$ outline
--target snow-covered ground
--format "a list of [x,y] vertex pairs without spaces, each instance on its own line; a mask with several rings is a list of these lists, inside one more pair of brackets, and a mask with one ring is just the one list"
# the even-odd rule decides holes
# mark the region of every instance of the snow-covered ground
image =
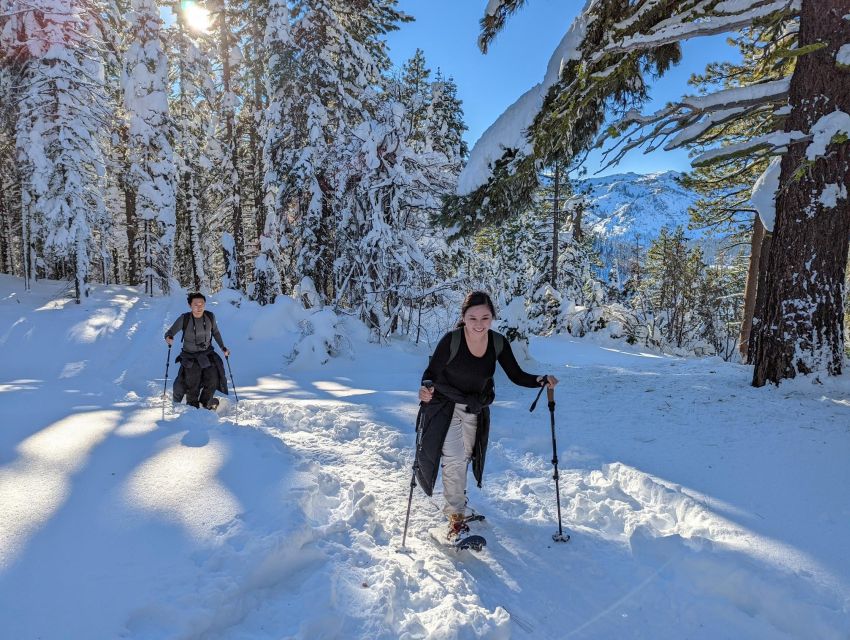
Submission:
[[425,532],[440,521],[439,502],[415,493],[407,552],[399,553],[412,461],[417,384],[428,355],[427,345],[372,346],[350,326],[350,354],[315,367],[306,356],[289,366],[286,361],[305,326],[290,300],[262,309],[244,300],[238,308],[218,296],[209,300],[229,348],[240,402],[227,404],[220,416],[183,407],[160,409],[166,350],[161,334],[186,305],[182,296],[150,300],[131,287],[100,287],[82,307],[60,300],[58,283],[41,283],[25,294],[19,280],[2,276],[0,291],[0,637],[18,640],[141,638],[269,639],[292,638],[850,638],[850,379],[845,376],[816,386],[806,379],[759,390],[748,387],[750,369],[716,360],[683,360],[648,354],[621,345],[560,337],[532,341],[526,370],[559,376],[556,411],[564,524],[573,541],[555,545],[556,515],[548,412],[543,404],[529,415],[533,392],[512,386],[500,372],[484,489],[471,488],[471,504],[488,517],[477,529],[490,543],[481,554],[455,554],[438,547]]

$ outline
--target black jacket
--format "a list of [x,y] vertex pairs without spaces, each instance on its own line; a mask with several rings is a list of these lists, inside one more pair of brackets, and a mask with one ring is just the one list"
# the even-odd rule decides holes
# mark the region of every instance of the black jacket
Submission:
[[477,396],[464,395],[455,388],[443,383],[435,383],[435,393],[431,402],[421,404],[417,419],[417,443],[415,465],[415,473],[423,490],[428,496],[432,495],[440,465],[443,444],[451,422],[455,404],[465,405],[468,410],[478,414],[478,422],[472,456],[473,474],[480,488],[482,483],[484,466],[489,437],[490,419],[489,405],[494,401],[492,379],[486,390]]
[[455,404],[463,405],[469,412],[478,414],[478,426],[471,460],[475,479],[481,487],[489,437],[490,419],[489,405],[494,401],[493,375],[497,361],[514,384],[534,388],[539,386],[535,376],[523,371],[518,364],[506,338],[502,337],[504,347],[497,353],[491,330],[485,355],[481,357],[474,356],[470,353],[464,336],[455,355],[451,353],[451,332],[447,333],[438,344],[422,379],[433,380],[435,392],[430,403],[421,405],[417,420],[417,442],[415,472],[425,493],[431,496],[439,469],[443,444],[451,422]]
[[182,352],[174,361],[181,364],[181,369],[174,383],[173,389],[175,400],[181,402],[187,391],[184,377],[181,374],[184,368],[199,367],[204,368],[211,366],[216,367],[218,380],[217,385],[217,390],[223,394],[228,396],[228,391],[227,378],[225,374],[224,364],[220,356],[211,348],[202,353],[190,353]]

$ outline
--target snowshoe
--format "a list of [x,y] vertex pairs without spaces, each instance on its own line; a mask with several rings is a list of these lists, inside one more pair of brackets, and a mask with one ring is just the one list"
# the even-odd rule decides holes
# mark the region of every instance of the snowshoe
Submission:
[[455,542],[454,546],[457,551],[469,549],[476,552],[480,552],[487,543],[485,538],[479,535],[470,535],[461,538]]

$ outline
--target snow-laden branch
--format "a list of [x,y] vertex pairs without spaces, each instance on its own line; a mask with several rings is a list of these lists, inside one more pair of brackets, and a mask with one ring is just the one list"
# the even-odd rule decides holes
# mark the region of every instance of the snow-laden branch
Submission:
[[515,150],[524,155],[530,155],[533,148],[527,137],[527,131],[542,108],[544,99],[548,91],[560,78],[562,68],[569,60],[580,60],[580,47],[585,37],[590,11],[598,0],[586,0],[584,8],[572,24],[550,58],[543,81],[535,85],[525,93],[500,116],[484,133],[473,147],[466,166],[460,176],[458,183],[458,195],[468,195],[488,182],[491,176],[495,163],[505,155],[506,151]]
[[657,0],[651,0],[639,9],[637,13],[621,23],[622,29],[614,32],[608,43],[592,56],[591,61],[597,62],[607,55],[651,49],[693,38],[714,35],[742,29],[779,12],[792,12],[800,10],[800,0],[693,0],[677,10],[673,16],[654,25],[647,32],[624,35],[620,34],[639,24],[641,19],[650,13]]
[[779,155],[785,152],[790,145],[811,140],[812,136],[799,131],[790,132],[774,132],[764,135],[755,137],[751,139],[740,143],[732,144],[705,152],[694,158],[692,164],[697,167],[713,163],[721,159],[750,154],[760,150],[765,155]]
[[649,144],[648,150],[654,150],[663,146],[664,150],[672,150],[694,142],[713,129],[767,109],[775,110],[777,106],[786,105],[790,84],[790,77],[743,87],[735,87],[718,91],[704,96],[686,96],[679,102],[670,104],[652,114],[644,115],[632,110],[621,120],[598,137],[595,146],[600,147],[611,138],[620,137],[620,141],[602,155],[608,161],[603,169],[616,164],[631,150]]

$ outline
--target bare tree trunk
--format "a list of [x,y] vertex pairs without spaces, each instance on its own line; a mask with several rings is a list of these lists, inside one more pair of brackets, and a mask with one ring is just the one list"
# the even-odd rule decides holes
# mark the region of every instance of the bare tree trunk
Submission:
[[0,181],[0,227],[3,227],[0,231],[0,262],[4,273],[13,274],[13,267],[12,262],[13,250],[12,241],[13,235],[11,232],[12,227],[11,220],[12,214],[7,205],[4,185]]
[[115,283],[121,283],[121,276],[119,264],[120,264],[118,251],[115,247],[112,251],[112,258],[113,278]]
[[154,297],[153,280],[153,263],[151,250],[152,248],[150,238],[151,233],[150,229],[151,221],[146,219],[144,221],[143,240],[143,244],[145,260],[145,282],[146,292],[150,297]]
[[202,290],[204,269],[202,259],[203,254],[200,236],[200,224],[198,214],[195,180],[190,171],[184,176],[186,209],[186,220],[188,227],[188,240],[194,290],[198,292]]
[[759,267],[761,256],[762,243],[765,235],[765,229],[760,217],[757,213],[753,225],[751,241],[751,253],[744,295],[744,306],[739,339],[739,351],[742,362],[746,364],[748,361],[750,336],[752,327],[753,315],[755,310],[758,281]]
[[552,251],[551,284],[553,288],[557,289],[557,281],[559,250],[559,221],[560,199],[560,165],[556,161],[554,169],[554,188],[553,211],[553,228]]
[[260,14],[259,7],[256,3],[252,3],[251,22],[255,43],[253,50],[253,58],[251,62],[253,87],[253,102],[250,114],[249,124],[250,132],[250,148],[252,172],[252,184],[256,237],[260,238],[264,232],[266,219],[264,180],[265,168],[263,164],[262,143],[259,133],[260,116],[265,108],[266,102],[263,81],[266,72],[261,50],[259,46],[262,42],[266,24],[265,15]]
[[319,227],[315,232],[317,257],[315,283],[317,292],[322,295],[324,300],[334,300],[334,280],[333,263],[335,258],[334,215],[332,204],[333,189],[329,180],[324,174],[319,177],[318,181],[322,194],[322,215]]
[[134,285],[139,283],[140,279],[140,274],[138,256],[137,220],[136,215],[136,193],[127,180],[121,179],[121,186],[124,193],[126,226],[128,259],[128,279],[130,284]]
[[[826,153],[812,161],[807,158],[808,143],[792,145],[782,159],[775,230],[768,260],[764,321],[759,324],[755,351],[753,385],[758,387],[802,374],[840,375],[844,361],[843,292],[850,234],[850,209],[847,192],[850,181],[850,147],[845,136],[828,145]],[[800,57],[791,80],[790,95],[791,112],[785,130],[811,131],[813,125],[826,115],[839,111],[850,114],[850,72],[836,64],[836,55],[840,47],[850,41],[850,22],[843,17],[850,12],[848,0],[802,0],[799,46],[826,45]]]
[[761,245],[756,288],[756,298],[752,321],[752,327],[747,348],[747,363],[753,363],[755,358],[757,339],[759,332],[759,328],[764,319],[765,311],[768,271],[768,257],[770,253],[770,248],[772,244],[772,234],[765,232]]

